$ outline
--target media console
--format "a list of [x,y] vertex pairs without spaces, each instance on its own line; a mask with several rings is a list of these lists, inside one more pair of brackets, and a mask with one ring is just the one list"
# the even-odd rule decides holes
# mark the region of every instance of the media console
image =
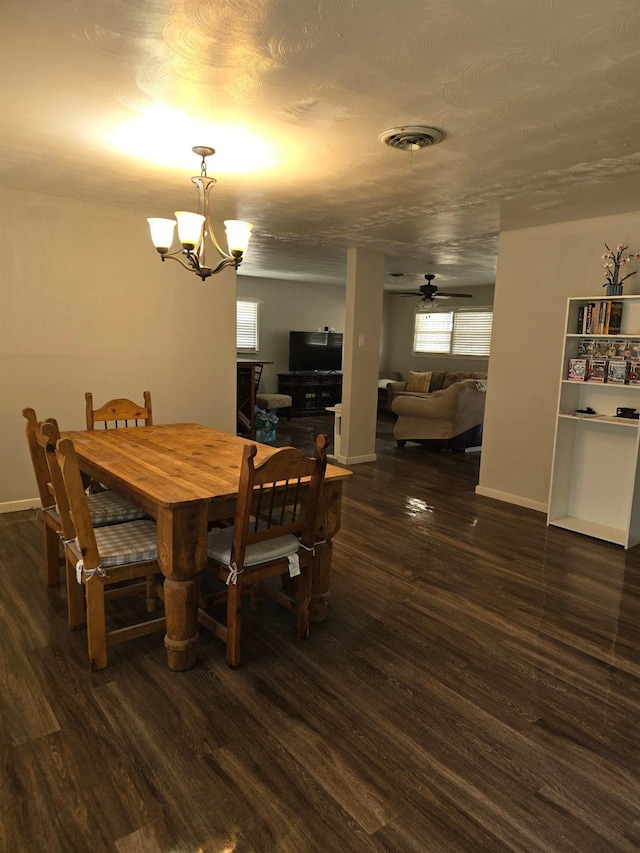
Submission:
[[321,413],[329,406],[334,406],[342,400],[342,373],[334,372],[317,372],[278,373],[278,393],[286,394],[292,397],[292,405],[291,414],[295,416],[312,415]]

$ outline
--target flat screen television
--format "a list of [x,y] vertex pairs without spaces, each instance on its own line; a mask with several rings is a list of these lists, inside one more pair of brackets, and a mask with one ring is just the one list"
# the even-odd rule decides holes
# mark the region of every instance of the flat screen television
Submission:
[[289,342],[289,372],[340,371],[342,367],[343,334],[334,332],[307,332],[291,331]]

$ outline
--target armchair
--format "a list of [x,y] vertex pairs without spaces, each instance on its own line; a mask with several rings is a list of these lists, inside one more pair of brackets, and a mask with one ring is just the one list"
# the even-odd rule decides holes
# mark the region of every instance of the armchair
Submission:
[[414,396],[408,394],[396,396],[392,404],[392,411],[398,416],[394,429],[394,436],[399,447],[403,447],[407,440],[422,442],[436,440],[440,447],[447,449],[460,449],[480,444],[485,404],[485,383],[477,380],[466,379],[428,395]]

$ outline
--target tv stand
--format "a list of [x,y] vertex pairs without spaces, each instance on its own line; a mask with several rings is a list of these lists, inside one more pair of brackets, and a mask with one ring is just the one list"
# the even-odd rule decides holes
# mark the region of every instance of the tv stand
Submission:
[[290,395],[292,399],[292,405],[291,412],[292,416],[316,415],[324,412],[327,407],[334,406],[342,400],[342,372],[334,372],[312,371],[314,372],[294,372],[278,374],[278,393]]

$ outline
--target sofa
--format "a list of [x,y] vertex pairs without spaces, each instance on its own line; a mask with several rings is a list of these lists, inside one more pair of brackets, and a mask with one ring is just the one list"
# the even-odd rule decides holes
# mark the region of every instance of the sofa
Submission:
[[436,377],[435,388],[430,384],[427,392],[414,392],[405,390],[409,383],[389,383],[406,388],[393,388],[391,407],[397,418],[394,428],[394,437],[401,448],[408,441],[431,444],[442,449],[454,450],[481,445],[486,395],[486,373],[475,373],[459,379],[460,372],[444,373],[443,377],[432,374],[431,380]]
[[407,391],[408,381],[390,381],[386,383],[387,393],[387,407],[391,411],[394,398],[400,394],[410,394],[419,397],[427,397],[432,393],[447,388],[451,385],[464,379],[474,379],[482,381],[487,379],[487,372],[441,371],[434,371],[422,372],[410,371],[410,379],[425,375],[429,376],[428,391]]
[[388,402],[388,384],[392,382],[399,382],[401,378],[400,372],[383,371],[379,371],[378,384],[378,409],[386,409],[390,410],[390,406]]

